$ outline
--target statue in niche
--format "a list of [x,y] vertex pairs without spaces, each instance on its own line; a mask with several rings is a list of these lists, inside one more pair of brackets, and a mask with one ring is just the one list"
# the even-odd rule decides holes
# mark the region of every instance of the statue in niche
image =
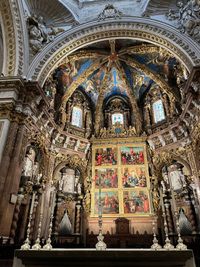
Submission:
[[171,20],[175,20],[178,22],[178,26],[179,30],[183,33],[187,33],[189,35],[198,42],[200,41],[200,30],[199,32],[200,26],[200,1],[198,0],[189,0],[188,2],[184,4],[181,0],[177,3],[178,11],[169,10],[167,17]]
[[152,195],[152,199],[154,211],[157,212],[159,208],[160,202],[160,198],[158,190],[158,188],[154,186],[153,188]]
[[84,197],[83,204],[84,202],[84,207],[87,213],[88,212],[89,213],[90,212],[91,202],[91,194],[89,188],[86,190],[86,193]]
[[175,192],[177,192],[182,191],[185,185],[185,177],[181,170],[179,165],[181,165],[177,163],[172,165],[167,169],[169,169],[168,176],[169,177],[171,186]]
[[77,191],[78,195],[81,195],[82,192],[82,188],[81,183],[78,183],[77,187]]
[[28,150],[28,151],[25,157],[23,169],[23,175],[28,177],[32,177],[34,173],[34,168],[35,152],[34,150],[31,146]]
[[43,44],[43,38],[40,31],[35,25],[31,25],[29,28],[29,30],[30,46],[33,52],[35,53],[39,52],[42,48]]

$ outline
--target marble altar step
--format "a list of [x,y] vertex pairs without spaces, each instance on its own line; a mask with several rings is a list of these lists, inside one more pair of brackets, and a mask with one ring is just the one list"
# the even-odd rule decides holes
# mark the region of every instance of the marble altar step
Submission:
[[180,251],[167,251],[163,250],[159,251],[155,251],[148,249],[109,249],[105,251],[98,251],[91,249],[54,249],[50,251],[37,251],[31,250],[27,251],[17,250],[15,252],[15,256],[14,260],[13,267],[77,267],[148,267],[195,267],[194,259],[192,250]]

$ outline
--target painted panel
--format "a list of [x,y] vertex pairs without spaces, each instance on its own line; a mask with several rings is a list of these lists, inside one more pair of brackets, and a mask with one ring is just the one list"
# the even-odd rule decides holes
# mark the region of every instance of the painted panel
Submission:
[[118,186],[118,178],[117,169],[97,169],[99,170],[95,170],[95,188],[99,188],[99,185],[101,185],[101,188],[117,188]]
[[100,148],[95,151],[95,164],[96,166],[111,165],[116,165],[117,163],[117,150],[114,148]]
[[102,214],[118,214],[119,212],[119,205],[118,192],[114,192],[114,191],[112,192],[101,192],[101,194],[99,194],[97,191],[95,194],[95,214],[97,214],[100,212],[99,209],[100,208],[99,201],[99,197],[100,195],[102,209]]
[[121,161],[122,165],[127,165],[140,164],[144,164],[144,151],[143,147],[127,147],[125,146],[121,148]]
[[149,213],[150,211],[150,206],[148,194],[146,190],[133,190],[129,191],[124,191],[123,196],[123,202],[124,212],[125,214],[130,213]]
[[122,171],[122,183],[124,188],[145,187],[147,186],[147,180],[145,168],[144,166],[133,166],[131,167],[123,168]]

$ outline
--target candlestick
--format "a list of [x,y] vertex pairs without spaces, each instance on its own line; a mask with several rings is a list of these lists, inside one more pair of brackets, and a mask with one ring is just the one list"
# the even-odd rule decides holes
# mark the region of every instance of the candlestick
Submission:
[[43,213],[44,197],[44,193],[42,193],[41,202],[40,212],[40,216],[38,228],[38,233],[37,238],[34,245],[32,247],[33,250],[39,250],[41,249],[40,240],[41,233],[42,223]]
[[166,238],[165,241],[165,245],[162,247],[166,250],[173,250],[174,248],[174,246],[172,245],[168,236],[168,229],[167,225],[166,216],[164,204],[162,190],[161,191],[161,201],[163,213],[164,225],[164,229]]
[[32,197],[30,212],[29,213],[29,220],[27,228],[27,235],[26,240],[25,240],[23,245],[21,246],[21,250],[29,250],[30,248],[30,232],[32,217],[33,210],[34,206],[36,193],[34,191]]
[[98,210],[98,217],[99,231],[99,235],[97,237],[98,241],[96,245],[96,249],[100,251],[101,250],[106,250],[107,246],[104,241],[103,242],[104,237],[102,233],[102,211],[101,194],[101,177],[99,177],[99,193]]
[[51,240],[52,227],[53,221],[54,215],[53,217],[54,211],[54,210],[56,203],[55,201],[56,193],[54,190],[52,193],[51,209],[50,221],[49,225],[48,238],[46,243],[43,247],[44,250],[50,250],[52,249]]
[[175,213],[176,225],[178,237],[178,243],[176,247],[177,250],[187,250],[187,246],[184,244],[183,243],[183,239],[181,238],[180,227],[179,223],[178,214],[176,210]]
[[156,235],[155,224],[155,217],[152,223],[153,229],[153,246],[152,244],[151,249],[155,250],[159,250],[162,249],[161,245],[159,245]]

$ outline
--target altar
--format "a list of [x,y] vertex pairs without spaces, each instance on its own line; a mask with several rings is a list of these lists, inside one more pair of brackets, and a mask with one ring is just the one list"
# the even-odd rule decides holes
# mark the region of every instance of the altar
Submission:
[[90,267],[98,267],[102,266],[107,267],[130,267],[136,267],[195,267],[195,264],[192,250],[179,251],[175,250],[170,251],[162,250],[157,251],[148,249],[108,249],[105,251],[97,251],[94,249],[52,249],[51,251],[47,251],[41,250],[42,251],[26,250],[28,251],[16,250],[15,255],[13,267],[41,267],[45,266],[52,267],[63,267],[67,266],[74,267],[81,267],[85,266]]

